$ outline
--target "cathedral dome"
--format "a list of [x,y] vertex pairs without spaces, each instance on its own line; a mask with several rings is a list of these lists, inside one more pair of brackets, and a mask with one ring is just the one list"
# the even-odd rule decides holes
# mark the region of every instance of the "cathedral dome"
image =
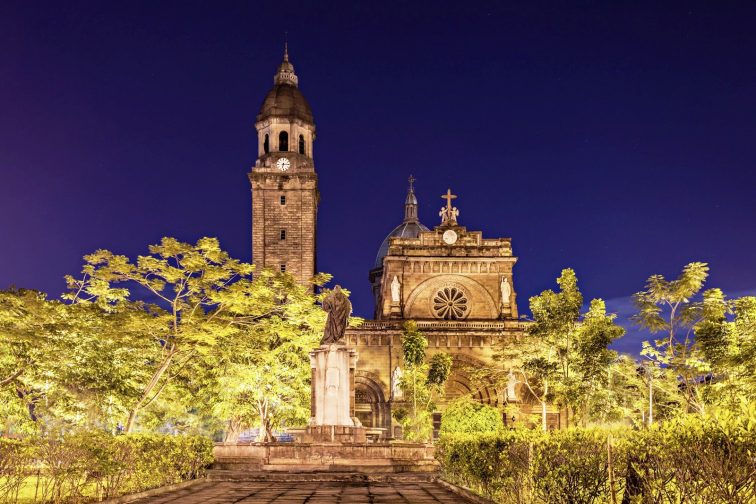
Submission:
[[260,109],[257,119],[259,121],[269,117],[291,117],[299,119],[309,123],[313,123],[313,115],[309,104],[299,89],[293,85],[283,83],[275,85],[267,94]]
[[388,253],[390,239],[393,237],[408,238],[418,238],[421,232],[430,230],[425,226],[419,222],[417,209],[418,203],[413,187],[414,177],[410,176],[409,182],[410,182],[408,193],[405,202],[405,210],[404,219],[402,223],[391,231],[387,237],[383,241],[378,252],[375,263],[375,267],[379,268],[383,266],[383,259]]
[[390,239],[393,237],[408,238],[416,238],[424,231],[429,231],[428,228],[418,221],[411,221],[409,222],[404,222],[392,230],[384,240],[379,248],[375,263],[375,267],[378,268],[383,266],[383,259],[388,253]]
[[283,61],[280,65],[274,78],[274,87],[267,93],[257,117],[258,121],[271,117],[277,117],[296,118],[313,124],[312,112],[309,104],[298,88],[298,80],[293,65],[288,59],[288,43],[285,48]]

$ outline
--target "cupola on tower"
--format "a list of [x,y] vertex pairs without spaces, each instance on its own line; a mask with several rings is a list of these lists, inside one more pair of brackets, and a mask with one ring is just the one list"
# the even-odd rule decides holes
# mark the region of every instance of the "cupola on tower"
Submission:
[[252,192],[252,258],[258,268],[270,268],[291,273],[300,283],[307,284],[316,272],[316,228],[318,199],[317,176],[314,169],[313,154],[313,143],[315,139],[315,126],[310,106],[298,87],[298,78],[290,61],[286,46],[283,59],[274,78],[274,85],[264,99],[255,123],[258,139],[258,158],[249,175]]

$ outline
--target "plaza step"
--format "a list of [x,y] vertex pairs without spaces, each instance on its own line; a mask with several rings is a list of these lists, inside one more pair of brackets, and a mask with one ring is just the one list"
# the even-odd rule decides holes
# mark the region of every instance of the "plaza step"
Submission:
[[260,481],[281,481],[290,482],[294,481],[311,482],[435,482],[438,478],[438,472],[416,472],[372,473],[341,471],[337,472],[329,471],[271,471],[267,470],[256,471],[218,469],[210,469],[207,474],[207,481],[234,481],[238,482],[249,481],[253,482]]

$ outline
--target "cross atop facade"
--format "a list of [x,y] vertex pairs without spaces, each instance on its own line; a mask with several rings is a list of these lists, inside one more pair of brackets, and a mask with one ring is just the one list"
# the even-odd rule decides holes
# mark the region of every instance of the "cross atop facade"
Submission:
[[452,194],[450,189],[448,189],[446,194],[441,196],[441,198],[446,200],[447,202],[446,208],[449,213],[450,215],[452,210],[452,205],[451,203],[452,199],[456,199],[457,197],[458,196]]
[[413,191],[414,189],[414,185],[413,185],[416,179],[415,178],[413,175],[410,175],[408,179],[409,183],[409,187],[410,191]]

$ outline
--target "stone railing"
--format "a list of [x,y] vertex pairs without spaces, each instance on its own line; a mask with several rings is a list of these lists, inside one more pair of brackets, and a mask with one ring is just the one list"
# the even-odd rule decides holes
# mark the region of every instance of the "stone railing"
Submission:
[[[523,329],[526,324],[520,321],[456,321],[434,320],[417,321],[418,329],[441,330],[456,331],[473,330],[498,331]],[[360,325],[350,330],[401,330],[403,322],[391,320],[366,320]]]

